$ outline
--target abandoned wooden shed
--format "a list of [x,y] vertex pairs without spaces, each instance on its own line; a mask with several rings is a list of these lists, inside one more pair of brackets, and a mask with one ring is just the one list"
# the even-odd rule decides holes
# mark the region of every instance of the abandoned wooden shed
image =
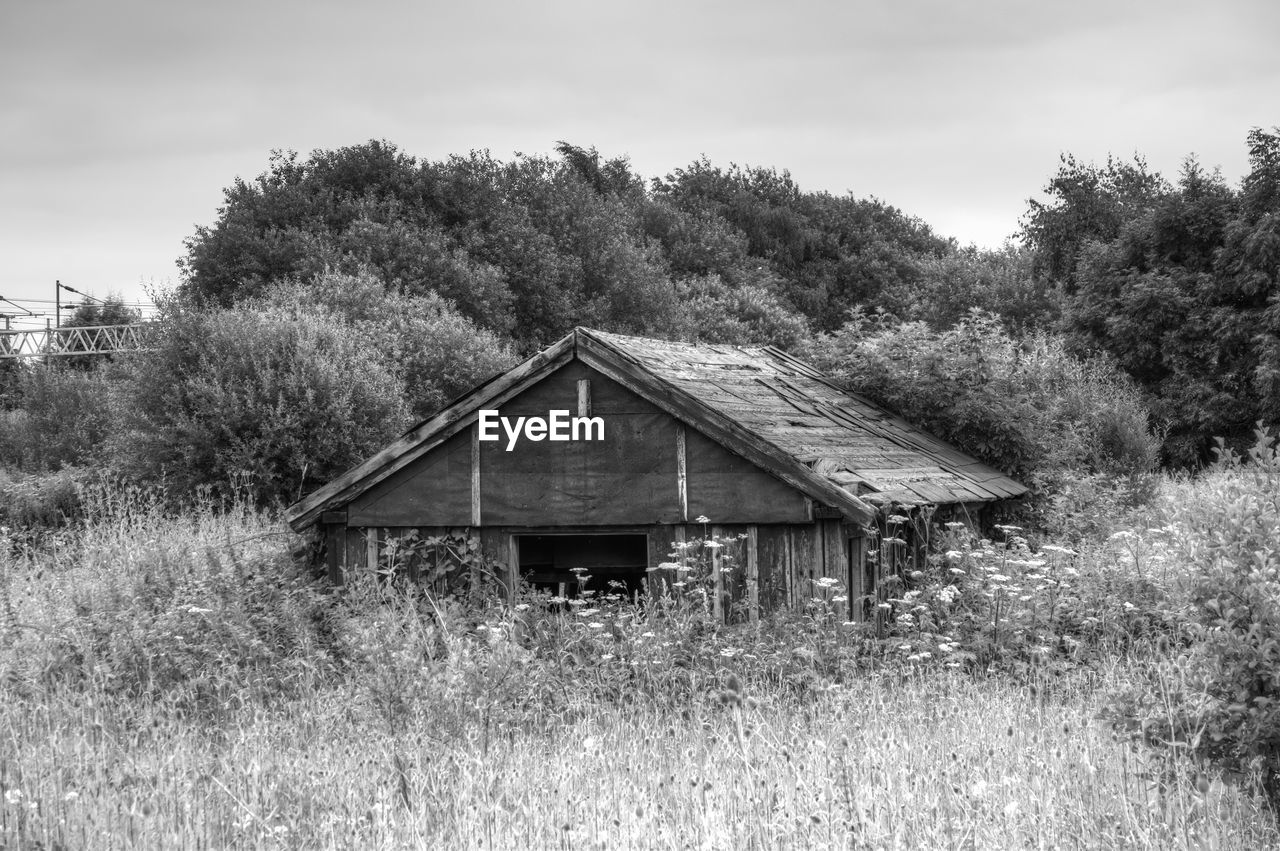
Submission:
[[738,565],[715,595],[716,611],[756,617],[760,611],[804,603],[820,579],[835,579],[854,601],[871,591],[885,565],[867,552],[888,505],[923,505],[972,512],[1027,492],[1019,483],[841,387],[807,364],[776,348],[675,343],[578,328],[541,353],[471,391],[360,464],[290,507],[286,516],[294,530],[319,529],[329,576],[337,583],[352,569],[394,565],[427,579],[444,542],[454,557],[479,552],[509,590],[523,582],[565,593],[585,567],[598,585],[610,580],[640,590],[670,556],[673,544],[715,535],[735,541]]

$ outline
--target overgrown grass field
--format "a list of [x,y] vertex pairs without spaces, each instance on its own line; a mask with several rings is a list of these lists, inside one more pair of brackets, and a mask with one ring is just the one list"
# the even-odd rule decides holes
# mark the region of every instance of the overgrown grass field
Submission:
[[[268,518],[242,506],[170,516],[137,492],[94,495],[85,526],[33,544],[4,546],[0,666],[0,846],[11,848],[778,848],[1263,848],[1280,846],[1273,816],[1247,777],[1223,773],[1181,751],[1151,751],[1116,735],[1102,718],[1111,695],[1148,663],[1135,626],[1132,641],[1055,663],[1038,649],[1039,635],[1018,636],[1018,617],[1037,630],[1033,603],[1013,608],[1046,566],[1008,559],[998,569],[948,595],[925,590],[891,604],[916,603],[917,616],[882,636],[832,620],[826,608],[762,625],[709,629],[695,606],[640,610],[602,599],[574,608],[532,601],[517,608],[438,601],[370,580],[337,595],[309,579],[292,559],[297,540]],[[925,656],[929,600],[966,597],[1004,607],[1005,638],[967,641],[944,622],[928,624],[942,650]],[[1131,538],[1105,550],[1114,570],[1146,569]],[[940,572],[981,561],[974,551],[939,555]],[[1116,599],[1116,620],[1134,616]]]

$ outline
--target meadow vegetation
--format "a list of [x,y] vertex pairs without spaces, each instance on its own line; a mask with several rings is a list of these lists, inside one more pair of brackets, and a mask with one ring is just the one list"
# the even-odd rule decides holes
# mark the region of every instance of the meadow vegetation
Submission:
[[[1232,505],[1274,505],[1274,455],[1270,474],[1226,462],[1211,474],[1210,496],[1188,504],[1186,481],[1162,484],[1145,525],[1068,549],[1007,526],[990,541],[957,524],[942,529],[926,569],[883,585],[866,624],[850,624],[843,588],[819,582],[804,612],[721,628],[709,616],[707,553],[732,566],[733,540],[693,539],[655,571],[668,590],[641,608],[584,579],[585,595],[564,601],[526,592],[514,605],[498,597],[438,598],[398,577],[395,562],[336,593],[299,561],[298,539],[247,500],[205,501],[175,514],[155,493],[108,484],[82,486],[83,521],[29,545],[8,538],[2,554],[0,680],[6,709],[0,728],[0,840],[15,847],[705,847],[1260,848],[1280,842],[1267,792],[1269,702],[1234,709],[1227,691],[1275,645],[1269,613],[1251,629],[1218,629],[1200,576],[1212,576],[1217,597],[1260,581],[1255,565],[1275,543],[1275,524]],[[1208,522],[1219,509],[1243,511],[1238,525]],[[1188,677],[1197,670],[1209,681],[1199,700]],[[1253,566],[1230,560],[1256,546]]]
[[[161,300],[152,353],[0,368],[0,847],[701,847],[1280,848],[1280,459],[1265,427],[1280,411],[1280,133],[1249,133],[1250,173],[1234,188],[1190,159],[1173,183],[1136,161],[1093,166],[1066,156],[1014,242],[995,252],[961,247],[885,202],[801,191],[784,170],[698,162],[646,182],[621,158],[561,142],[556,157],[470,155],[420,162],[385,142],[273,157],[262,176],[230,185],[216,221],[188,239],[181,287]],[[871,557],[895,565],[907,526],[931,544],[924,562],[887,573],[871,599],[854,600],[834,581],[815,583],[804,610],[722,627],[710,612],[710,554],[731,571],[739,542],[706,535],[676,548],[652,578],[665,592],[639,606],[589,582],[569,601],[528,592],[511,601],[480,584],[451,596],[408,581],[397,555],[425,542],[392,541],[384,568],[337,591],[312,575],[309,544],[280,525],[279,510],[441,406],[578,325],[692,341],[781,346],[811,359],[848,386],[1031,486],[1015,517],[995,528],[932,523],[928,506],[887,506]],[[83,308],[70,323],[105,322],[101,308]]]

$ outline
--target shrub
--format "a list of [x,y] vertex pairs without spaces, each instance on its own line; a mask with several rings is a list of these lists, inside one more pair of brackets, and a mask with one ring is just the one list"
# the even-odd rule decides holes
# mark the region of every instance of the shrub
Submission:
[[12,409],[0,411],[0,463],[32,472],[52,471],[68,465],[99,463],[103,461],[103,445],[112,426],[110,415],[113,385],[104,370],[71,370],[58,365],[23,368],[13,382]]
[[1185,655],[1153,663],[1132,690],[1118,695],[1112,712],[1117,724],[1147,743],[1191,751],[1210,758],[1229,770],[1256,776],[1274,806],[1280,806],[1280,452],[1274,439],[1259,428],[1255,443],[1243,458],[1228,450],[1220,440],[1216,467],[1198,481],[1194,501],[1171,504],[1176,554],[1186,569],[1178,575],[1193,617],[1189,632],[1195,642]]
[[293,694],[329,669],[328,599],[290,558],[273,525],[242,502],[232,502],[225,513],[216,514],[207,506],[176,516],[168,514],[157,492],[106,482],[83,487],[85,522],[78,545],[55,559],[42,553],[52,575],[44,579],[16,569],[13,573],[33,589],[55,583],[62,591],[57,600],[43,602],[44,611],[62,615],[55,631],[27,634],[40,642],[41,653],[16,653],[22,680],[135,698],[141,705],[160,700],[183,713],[221,714],[244,702],[264,703]]
[[[1042,512],[1050,495],[1066,496],[1059,508],[1068,515],[1083,506],[1066,491],[1083,477],[1095,475],[1122,482],[1127,491],[1136,491],[1158,460],[1159,442],[1151,433],[1143,396],[1106,361],[1082,361],[1070,355],[1057,337],[1036,334],[1020,341],[1008,335],[994,315],[973,311],[954,327],[939,332],[920,322],[900,323],[887,317],[856,314],[838,333],[820,336],[807,353],[821,367],[849,386],[982,460],[1026,482],[1040,498]],[[1082,528],[1054,528],[1053,533],[1089,531]]]
[[364,338],[371,355],[404,385],[407,406],[415,417],[424,418],[436,412],[450,400],[516,363],[517,359],[509,343],[491,331],[480,328],[445,299],[433,293],[410,295],[389,291],[378,278],[366,272],[352,275],[326,272],[303,284],[290,282],[274,286],[255,306],[274,314],[314,316],[345,327]]
[[91,473],[80,468],[64,468],[56,472],[40,475],[11,476],[0,469],[0,525],[25,530],[37,531],[61,527],[81,518],[84,514],[80,490]]
[[122,391],[121,428],[112,438],[112,456],[123,471],[143,481],[165,481],[174,495],[192,495],[203,485],[225,492],[234,478],[249,479],[259,500],[294,499],[362,459],[404,427],[408,420],[402,383],[383,366],[373,340],[328,318],[300,312],[295,317],[249,308],[199,313],[172,306],[163,318],[158,351],[129,362]]

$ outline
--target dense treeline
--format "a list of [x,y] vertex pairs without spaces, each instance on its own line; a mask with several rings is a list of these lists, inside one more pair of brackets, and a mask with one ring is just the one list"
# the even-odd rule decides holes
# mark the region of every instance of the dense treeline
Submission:
[[1047,188],[1049,203],[1032,202],[1022,234],[1033,255],[1032,273],[1059,294],[1060,312],[1055,323],[1079,351],[1105,351],[1152,396],[1155,421],[1167,426],[1166,459],[1178,465],[1203,460],[1215,434],[1237,446],[1247,443],[1256,420],[1275,422],[1280,414],[1280,135],[1255,129],[1248,137],[1251,169],[1237,190],[1189,157],[1174,183],[1148,170],[1141,158],[1129,163],[1110,161],[1103,167],[1085,165],[1067,157]]
[[1190,466],[1205,460],[1215,434],[1240,444],[1258,420],[1280,416],[1280,136],[1257,129],[1248,135],[1251,170],[1237,188],[1189,158],[1174,182],[1151,171],[1142,160],[1091,165],[1067,157],[1023,219],[1020,240],[995,251],[964,248],[883,201],[802,191],[785,171],[698,161],[647,181],[626,160],[562,142],[554,155],[518,155],[505,163],[482,151],[438,161],[420,160],[381,140],[308,156],[276,152],[258,178],[232,182],[216,220],[188,239],[179,291],[161,307],[165,338],[159,353],[77,376],[10,368],[0,438],[0,465],[35,471],[92,463],[185,492],[240,476],[254,480],[265,499],[292,499],[465,389],[578,325],[678,339],[781,346],[804,352],[852,385],[1034,485],[1047,496],[1086,478],[1134,481],[1158,462]]

